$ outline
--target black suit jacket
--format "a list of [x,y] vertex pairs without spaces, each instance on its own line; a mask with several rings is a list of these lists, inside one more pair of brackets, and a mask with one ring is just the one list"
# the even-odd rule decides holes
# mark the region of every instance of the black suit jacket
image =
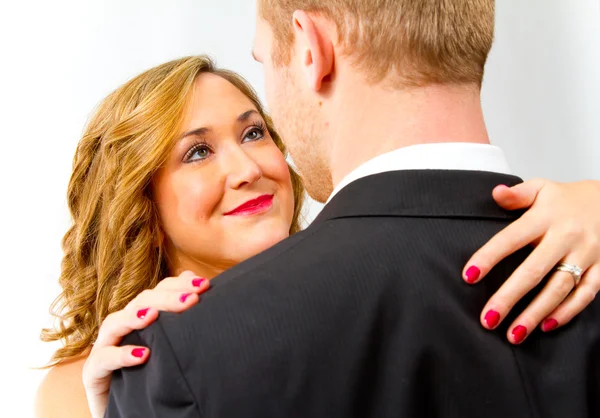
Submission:
[[294,418],[482,417],[522,417],[565,418],[600,417],[600,305],[596,301],[569,325],[547,335],[536,330],[521,346],[510,345],[504,336],[511,317],[493,333],[483,329],[478,319],[486,301],[529,253],[523,250],[499,264],[483,282],[471,288],[461,280],[461,269],[472,253],[517,216],[499,209],[491,198],[492,188],[499,184],[512,185],[520,181],[515,177],[483,172],[425,170],[388,172],[364,178],[347,186],[335,196],[309,228],[214,279],[212,288],[198,305],[181,314],[162,313],[156,323],[127,337],[124,343],[150,346],[151,354],[147,365],[115,372],[106,417]]

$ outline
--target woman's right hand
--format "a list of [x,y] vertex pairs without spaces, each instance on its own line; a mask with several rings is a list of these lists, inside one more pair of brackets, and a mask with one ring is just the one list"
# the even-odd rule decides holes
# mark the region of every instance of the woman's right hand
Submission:
[[153,290],[145,290],[134,299],[122,310],[108,315],[100,327],[97,339],[83,367],[82,376],[88,403],[92,417],[103,417],[107,406],[110,383],[113,370],[139,365],[146,362],[150,353],[148,347],[126,346],[118,346],[123,337],[135,330],[143,329],[155,321],[158,316],[158,311],[181,312],[196,304],[199,300],[199,295],[210,288],[209,280],[198,277],[188,270],[177,277],[164,278]]

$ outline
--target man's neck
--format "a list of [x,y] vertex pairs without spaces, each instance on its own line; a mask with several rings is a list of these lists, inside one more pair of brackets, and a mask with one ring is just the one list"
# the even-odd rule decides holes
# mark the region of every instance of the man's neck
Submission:
[[353,89],[336,102],[340,104],[333,110],[336,120],[331,122],[331,168],[334,187],[350,172],[365,162],[382,154],[401,148],[418,144],[460,142],[489,144],[489,137],[485,125],[480,100],[480,92],[476,87],[454,86],[432,86],[399,91],[387,90],[381,87],[364,85]]

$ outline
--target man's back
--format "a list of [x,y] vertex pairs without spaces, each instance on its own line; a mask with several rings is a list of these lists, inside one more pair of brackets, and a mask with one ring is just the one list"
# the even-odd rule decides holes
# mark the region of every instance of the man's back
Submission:
[[430,170],[391,172],[361,179],[345,187],[326,207],[311,227],[215,279],[214,286],[199,305],[181,315],[161,314],[157,324],[129,336],[124,343],[149,345],[152,353],[148,365],[115,373],[107,416],[250,417],[578,417],[600,416],[600,305],[597,301],[570,325],[551,335],[532,334],[521,346],[512,346],[504,339],[505,327],[489,333],[479,325],[479,314],[486,301],[528,254],[524,250],[501,263],[476,287],[465,286],[460,277],[463,264],[474,251],[514,218],[495,206],[490,194],[494,185],[516,183],[516,178],[492,173]]

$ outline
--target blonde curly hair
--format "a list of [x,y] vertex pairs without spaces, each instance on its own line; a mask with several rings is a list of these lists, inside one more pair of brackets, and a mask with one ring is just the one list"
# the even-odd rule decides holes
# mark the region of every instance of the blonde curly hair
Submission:
[[[47,368],[84,353],[95,341],[102,321],[111,313],[122,309],[143,290],[155,287],[160,280],[168,275],[164,250],[156,238],[160,232],[159,216],[150,191],[151,180],[156,170],[165,163],[183,121],[185,107],[195,80],[201,73],[213,73],[229,81],[251,100],[265,121],[272,138],[285,156],[287,151],[252,87],[240,76],[233,72],[217,68],[210,58],[203,56],[192,56],[172,61],[148,70],[120,87],[101,102],[87,126],[75,154],[72,174],[68,188],[68,205],[74,222],[62,240],[64,253],[59,281],[63,291],[52,304],[51,313],[57,322],[53,328],[41,330],[42,341],[63,341],[63,346],[54,353]],[[301,230],[300,217],[304,194],[300,176],[289,166],[294,191],[295,207],[290,234]]]

